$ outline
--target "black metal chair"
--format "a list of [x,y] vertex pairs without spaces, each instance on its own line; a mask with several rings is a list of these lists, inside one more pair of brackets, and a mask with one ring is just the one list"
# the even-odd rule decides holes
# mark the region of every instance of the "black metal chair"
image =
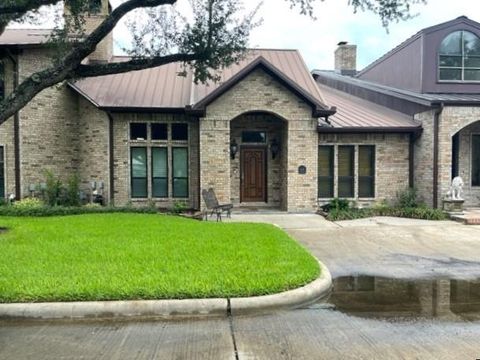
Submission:
[[213,188],[207,189],[209,190],[203,189],[202,192],[202,196],[206,206],[206,210],[204,212],[204,219],[208,221],[208,216],[209,212],[211,218],[215,213],[217,218],[217,222],[222,220],[222,213],[226,213],[228,218],[231,218],[231,211],[233,207],[233,204],[219,204],[218,200],[214,191]]

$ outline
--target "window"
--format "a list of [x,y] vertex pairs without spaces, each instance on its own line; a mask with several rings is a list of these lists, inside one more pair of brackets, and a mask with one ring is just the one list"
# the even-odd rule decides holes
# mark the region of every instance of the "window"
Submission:
[[480,135],[472,135],[472,170],[471,174],[472,178],[472,186],[480,186]]
[[164,123],[152,123],[151,126],[151,139],[154,140],[168,140],[168,125]]
[[334,197],[334,146],[319,146],[318,163],[318,198],[330,198]]
[[1,60],[0,63],[0,100],[3,100],[5,96],[5,69],[4,64]]
[[133,140],[146,140],[147,138],[147,124],[145,123],[130,123],[130,139]]
[[375,197],[375,150],[374,146],[360,145],[358,153],[358,198],[371,198]]
[[176,147],[172,149],[172,169],[173,197],[177,198],[188,197],[188,149],[184,147]]
[[354,197],[354,146],[342,146],[344,145],[338,147],[338,197],[343,198],[350,198]]
[[188,140],[188,124],[179,123],[177,124],[172,124],[172,140],[184,140],[184,141]]
[[266,132],[260,131],[243,131],[242,134],[242,142],[245,143],[266,143]]
[[147,188],[147,148],[143,147],[131,147],[131,192],[133,198],[146,198],[148,193]]
[[1,147],[0,148],[0,198],[4,198],[5,196],[5,181],[4,162],[4,150],[3,146]]
[[441,44],[439,51],[439,80],[450,81],[480,81],[480,38],[471,32],[463,31],[456,31],[445,37]]
[[151,149],[152,161],[152,197],[168,197],[168,148],[164,147],[154,147]]

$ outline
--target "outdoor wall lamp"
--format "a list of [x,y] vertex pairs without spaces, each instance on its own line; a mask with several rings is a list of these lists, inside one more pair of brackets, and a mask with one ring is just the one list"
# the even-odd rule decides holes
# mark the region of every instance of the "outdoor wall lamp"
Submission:
[[272,160],[273,158],[274,160],[280,151],[280,146],[277,141],[276,139],[273,139],[271,143],[270,148],[272,156]]
[[230,144],[230,155],[232,160],[235,159],[235,156],[238,151],[238,144],[237,144],[235,139],[233,139],[233,140]]

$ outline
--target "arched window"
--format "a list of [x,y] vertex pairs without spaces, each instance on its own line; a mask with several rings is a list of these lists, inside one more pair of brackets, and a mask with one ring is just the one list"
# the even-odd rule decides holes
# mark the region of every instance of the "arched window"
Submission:
[[441,44],[439,51],[439,80],[446,81],[480,81],[480,38],[476,35],[467,31],[456,31],[445,37]]

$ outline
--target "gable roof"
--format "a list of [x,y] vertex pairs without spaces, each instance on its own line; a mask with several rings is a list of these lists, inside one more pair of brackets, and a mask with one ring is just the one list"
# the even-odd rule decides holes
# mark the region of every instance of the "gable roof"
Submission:
[[385,54],[368,65],[365,68],[358,72],[356,76],[359,77],[369,70],[373,67],[389,58],[399,51],[412,43],[419,38],[425,35],[447,28],[456,26],[460,24],[464,24],[478,29],[480,30],[480,23],[472,20],[465,16],[461,16],[457,18],[443,23],[442,23],[425,28],[419,31],[386,53]]
[[220,73],[220,81],[215,83],[199,84],[194,84],[192,72],[188,70],[186,76],[179,76],[178,73],[184,70],[181,63],[172,63],[154,68],[131,72],[83,79],[69,85],[74,89],[91,101],[97,107],[110,110],[133,111],[146,110],[150,111],[187,110],[201,110],[257,68],[261,68],[267,72],[312,106],[314,116],[323,116],[322,113],[331,111],[325,104],[321,94],[298,50],[254,49],[248,51],[245,57],[238,63],[223,69]]
[[43,44],[47,42],[49,37],[52,33],[52,29],[6,29],[0,36],[0,46],[12,46],[39,45]]

